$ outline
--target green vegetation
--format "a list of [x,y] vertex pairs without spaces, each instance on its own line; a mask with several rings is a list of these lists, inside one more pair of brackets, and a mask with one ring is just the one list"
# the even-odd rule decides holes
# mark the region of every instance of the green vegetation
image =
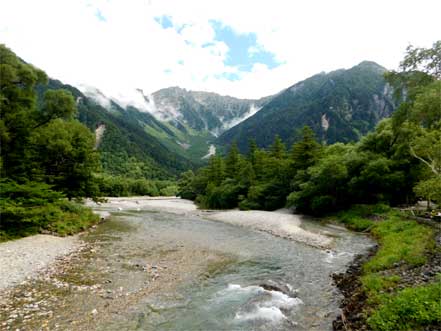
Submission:
[[179,131],[157,120],[150,114],[146,112],[141,112],[131,107],[125,109],[111,101],[108,106],[104,107],[75,88],[55,80],[49,79],[48,84],[38,84],[36,88],[38,99],[42,99],[47,91],[62,89],[70,92],[76,101],[76,118],[92,131],[100,126],[104,126],[104,133],[98,146],[99,158],[103,172],[110,175],[137,178],[160,179],[171,179],[179,173],[195,166],[184,154],[179,155],[175,152],[181,148],[175,143],[180,140]]
[[433,236],[433,232],[429,227],[418,224],[416,221],[405,221],[398,215],[389,212],[387,219],[376,224],[372,227],[371,232],[373,236],[377,238],[381,248],[380,248],[375,257],[364,265],[365,272],[372,272],[384,270],[392,267],[396,263],[405,263],[411,267],[426,263],[426,258],[425,253],[434,246]]
[[0,240],[5,240],[39,232],[45,230],[64,235],[76,232],[96,222],[99,218],[90,211],[68,200],[88,197],[96,199],[99,194],[94,172],[99,171],[98,155],[94,148],[95,136],[83,125],[74,119],[76,111],[75,102],[71,94],[64,90],[48,90],[37,100],[35,88],[37,84],[45,84],[48,78],[44,72],[22,61],[5,46],[0,45],[0,75],[1,79],[0,102],[0,140],[1,144],[0,161],[0,205],[1,211]]
[[2,216],[0,227],[0,241],[4,241],[38,233],[44,230],[64,236],[78,232],[87,228],[91,225],[97,223],[99,219],[98,215],[93,214],[91,210],[71,201],[67,201],[64,197],[62,193],[52,190],[50,186],[44,183],[38,182],[26,182],[22,184],[9,180],[2,180],[0,184],[1,197],[0,198],[0,205]]
[[[357,143],[323,145],[318,142],[312,129],[306,126],[292,135],[298,138],[288,151],[281,138],[276,135],[273,144],[266,149],[259,149],[255,141],[250,140],[247,155],[240,154],[236,142],[232,144],[225,157],[215,156],[210,159],[208,166],[197,171],[183,174],[179,184],[179,195],[193,199],[202,207],[220,209],[231,208],[272,210],[286,206],[293,206],[300,212],[319,215],[346,209],[355,204],[378,204],[395,205],[413,203],[420,197],[440,203],[441,163],[441,106],[437,100],[441,92],[440,69],[432,63],[439,63],[441,40],[430,49],[409,49],[399,71],[385,74],[386,79],[393,87],[400,105],[392,117],[381,121],[373,132],[366,135]],[[369,228],[370,223],[351,217],[349,226],[357,230]],[[399,92],[405,90],[407,94],[405,101]]]
[[377,309],[368,320],[368,324],[373,330],[386,331],[411,330],[415,330],[428,325],[436,325],[441,323],[441,305],[440,301],[441,295],[441,278],[439,281],[429,285],[407,288],[392,295],[385,295],[381,296],[381,303]]
[[177,187],[175,181],[159,180],[138,179],[123,177],[118,177],[106,175],[99,176],[99,187],[101,194],[108,197],[129,196],[140,196],[144,195],[151,196],[175,196],[177,192]]
[[[125,110],[113,103],[110,111],[93,102],[75,88],[47,78],[45,73],[20,59],[4,45],[0,45],[0,73],[1,79],[0,102],[0,139],[1,143],[0,166],[0,204],[1,210],[0,239],[5,240],[45,231],[66,235],[80,231],[99,219],[88,210],[77,203],[84,198],[98,199],[103,195],[113,196],[144,195],[175,195],[177,190],[176,184],[169,180],[176,171],[192,168],[192,164],[185,158],[172,153],[155,138],[147,134],[141,123],[173,134],[170,129],[146,113],[140,113],[131,109]],[[104,126],[104,134],[97,149],[95,136],[91,131],[99,126]]]
[[369,206],[358,205],[346,211],[341,212],[332,217],[356,230],[369,231],[375,237],[379,244],[379,249],[371,259],[363,265],[361,281],[363,290],[367,296],[367,304],[365,312],[369,326],[374,330],[388,331],[399,330],[411,330],[428,325],[433,325],[441,322],[441,284],[439,280],[427,285],[408,288],[400,290],[400,285],[405,283],[400,274],[400,268],[411,269],[427,262],[428,254],[435,249],[434,230],[429,226],[419,224],[415,221],[406,219],[402,213],[388,208],[383,205]]
[[[259,149],[255,141],[251,140],[246,156],[241,154],[234,142],[225,157],[215,156],[210,159],[208,166],[195,173],[189,171],[183,174],[178,184],[180,196],[193,199],[202,207],[208,208],[275,209],[288,205],[293,206],[300,212],[318,215],[334,213],[334,217],[351,229],[371,233],[379,243],[379,250],[362,268],[362,289],[367,296],[365,311],[368,325],[374,330],[415,330],[430,325],[439,325],[441,321],[441,282],[411,287],[402,276],[401,271],[416,268],[426,263],[435,246],[433,228],[408,219],[405,215],[389,206],[413,203],[422,198],[440,204],[441,200],[441,87],[441,41],[437,41],[431,49],[409,48],[398,72],[390,72],[385,75],[387,81],[394,89],[399,107],[392,117],[381,121],[373,132],[369,133],[356,143],[325,145],[318,142],[312,129],[305,127],[294,135],[297,139],[288,151],[280,138],[276,135],[272,145],[266,149]],[[259,134],[266,135],[265,129],[259,126]]]
[[386,82],[383,76],[386,69],[375,63],[365,61],[350,69],[317,74],[282,91],[273,97],[258,113],[224,133],[218,138],[217,143],[223,145],[229,145],[236,140],[241,151],[247,151],[247,140],[253,138],[259,147],[267,148],[272,144],[275,134],[279,135],[285,144],[289,145],[298,140],[297,130],[307,125],[313,130],[319,141],[329,144],[337,142],[345,143],[359,140],[362,136],[373,130],[378,121],[391,115],[396,107],[389,89],[385,88]]

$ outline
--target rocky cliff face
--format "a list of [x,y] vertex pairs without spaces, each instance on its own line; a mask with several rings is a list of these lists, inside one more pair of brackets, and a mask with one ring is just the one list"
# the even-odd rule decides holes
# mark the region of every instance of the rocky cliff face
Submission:
[[258,99],[260,100],[240,99],[227,96],[222,96],[215,93],[195,91],[190,91],[177,87],[170,87],[153,93],[151,102],[154,103],[154,113],[163,119],[172,123],[176,126],[183,125],[187,125],[193,129],[200,131],[206,130],[216,136],[253,115],[264,105],[268,98]]

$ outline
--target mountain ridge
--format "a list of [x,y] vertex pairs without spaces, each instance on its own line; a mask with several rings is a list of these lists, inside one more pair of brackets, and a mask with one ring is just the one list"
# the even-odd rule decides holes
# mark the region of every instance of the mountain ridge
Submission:
[[335,70],[328,73],[319,73],[290,86],[273,97],[258,113],[222,134],[216,141],[218,145],[229,145],[235,140],[242,151],[247,149],[248,139],[251,138],[255,139],[259,147],[267,147],[272,143],[275,135],[279,135],[285,143],[291,144],[296,138],[295,131],[306,125],[310,126],[320,140],[326,143],[356,141],[364,134],[373,129],[378,121],[390,115],[395,108],[392,98],[391,90],[386,83],[383,76],[387,69],[372,61],[363,61],[352,68]]

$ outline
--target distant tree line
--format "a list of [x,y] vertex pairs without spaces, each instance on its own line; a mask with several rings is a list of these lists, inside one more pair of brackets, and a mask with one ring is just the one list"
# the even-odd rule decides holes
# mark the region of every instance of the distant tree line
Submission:
[[320,214],[346,208],[353,204],[384,202],[393,205],[413,202],[419,197],[430,201],[441,202],[441,40],[428,49],[409,47],[399,70],[386,73],[385,78],[395,91],[395,96],[400,105],[391,118],[381,121],[373,132],[368,134],[357,143],[338,143],[328,146],[318,143],[310,127],[304,127],[299,134],[301,138],[288,149],[277,135],[270,149],[258,149],[254,141],[249,141],[249,152],[245,156],[240,153],[234,142],[225,157],[213,156],[206,167],[200,169],[195,173],[188,171],[181,175],[178,194],[184,198],[195,200],[201,207],[220,209],[231,208],[272,210],[286,206],[295,206],[299,211],[314,214]]

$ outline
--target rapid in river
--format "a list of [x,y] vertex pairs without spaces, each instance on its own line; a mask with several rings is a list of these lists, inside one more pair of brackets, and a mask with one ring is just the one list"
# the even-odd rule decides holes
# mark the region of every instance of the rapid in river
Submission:
[[[94,208],[98,211],[111,213],[111,218],[81,236],[88,243],[87,248],[61,263],[51,274],[22,286],[19,293],[31,293],[29,301],[16,299],[15,305],[40,305],[40,316],[35,315],[22,325],[23,329],[100,330],[332,330],[332,319],[337,316],[340,296],[332,281],[331,274],[344,271],[355,255],[366,251],[373,244],[368,238],[332,225],[324,225],[308,218],[284,214],[288,221],[292,217],[301,235],[305,233],[325,238],[324,245],[315,245],[291,236],[247,223],[224,221],[214,213],[196,210],[191,202],[178,199],[151,200],[143,198],[115,199]],[[262,212],[262,222],[278,214]],[[241,212],[232,212],[231,217],[240,220]]]

